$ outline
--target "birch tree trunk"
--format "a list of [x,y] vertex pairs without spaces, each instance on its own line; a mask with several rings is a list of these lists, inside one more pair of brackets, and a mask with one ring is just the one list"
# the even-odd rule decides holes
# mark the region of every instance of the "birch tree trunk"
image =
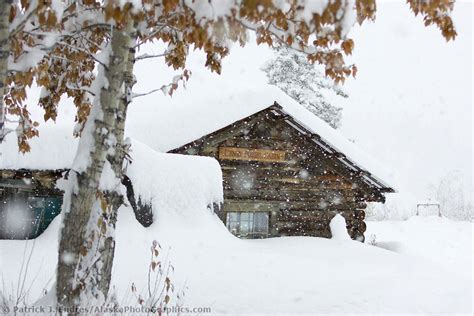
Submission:
[[[116,214],[101,191],[100,182],[107,159],[107,155],[115,151],[110,147],[114,146],[114,137],[122,124],[120,118],[125,119],[123,107],[120,101],[124,93],[123,89],[124,75],[127,65],[133,25],[131,21],[121,30],[114,29],[111,34],[109,60],[108,64],[99,71],[98,79],[103,77],[102,87],[99,100],[95,103],[87,122],[79,145],[75,163],[69,174],[68,186],[65,190],[63,209],[64,218],[59,247],[56,290],[57,300],[60,307],[70,309],[102,302],[106,299],[108,289],[115,241],[114,232],[110,231],[109,227],[115,227]],[[81,167],[80,157],[89,159],[85,168]],[[100,273],[105,270],[109,276],[104,279]],[[109,254],[110,259],[104,259],[104,254]]]
[[[107,155],[107,159],[117,178],[123,179],[125,172],[124,161],[129,152],[129,145],[125,143],[124,135],[126,118],[128,106],[131,101],[132,89],[135,82],[135,78],[133,73],[135,56],[135,49],[130,47],[129,51],[124,76],[124,81],[125,93],[120,100],[118,104],[118,113],[116,121],[117,125],[114,131],[114,135],[116,140],[116,150],[111,154]],[[111,235],[105,240],[104,249],[101,255],[103,264],[101,271],[101,279],[99,285],[100,291],[106,296],[108,296],[115,251],[115,240]],[[124,203],[124,199],[123,195],[116,191],[112,191],[107,193],[106,197],[110,205],[109,212],[110,210],[108,225],[110,230],[115,230],[118,210]],[[131,39],[131,43],[135,42],[136,35],[134,34]]]
[[9,16],[11,1],[13,0],[0,0],[0,142],[1,144],[5,136],[5,132],[6,110],[5,105],[3,100],[5,95],[6,89],[6,80],[8,73],[8,59],[10,51],[9,38]]

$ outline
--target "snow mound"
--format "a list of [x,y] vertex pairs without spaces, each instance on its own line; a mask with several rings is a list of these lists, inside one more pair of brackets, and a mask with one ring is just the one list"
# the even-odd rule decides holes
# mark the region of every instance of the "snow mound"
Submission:
[[[132,139],[130,156],[131,162],[127,168],[127,175],[132,182],[136,200],[140,199],[144,203],[152,204],[154,209],[171,210],[181,212],[198,207],[205,207],[223,203],[222,173],[218,162],[214,159],[205,157],[158,153],[143,143]],[[24,154],[18,152],[16,135],[12,134],[7,135],[5,141],[0,144],[0,169],[18,169],[49,170],[70,168],[74,160],[79,140],[73,136],[72,127],[68,127],[46,124],[39,127],[40,136],[30,140],[31,151]]]
[[330,222],[330,228],[332,236],[332,239],[339,240],[351,240],[351,239],[347,231],[345,219],[339,214],[336,214]]
[[[213,314],[293,314],[297,313],[314,314],[440,314],[471,313],[472,277],[457,275],[451,271],[459,267],[455,261],[450,266],[450,271],[421,258],[393,252],[356,242],[340,242],[330,239],[306,237],[289,237],[258,240],[240,240],[229,234],[221,223],[222,230],[218,231],[210,212],[195,210],[202,222],[185,223],[184,217],[173,222],[167,217],[148,228],[142,227],[134,218],[131,209],[125,207],[120,209],[117,227],[117,246],[112,279],[119,298],[131,297],[130,290],[132,282],[140,292],[147,289],[147,273],[150,262],[150,244],[156,239],[162,246],[164,252],[168,252],[175,271],[172,280],[177,289],[181,289],[184,281],[187,287],[184,305],[190,307],[210,307]],[[60,222],[58,217],[43,235],[37,239],[25,284],[29,287],[34,282],[28,297],[35,300],[41,295],[43,287],[53,282],[57,257],[57,241]],[[33,242],[0,240],[0,265],[7,291],[16,285],[21,265],[12,262],[22,262],[26,243],[30,250]],[[427,223],[411,230],[409,244],[416,242],[426,234],[436,243],[446,239],[446,235],[431,233],[425,230],[432,223]],[[411,224],[406,222],[387,222],[379,224],[386,226],[379,232],[382,236],[388,230],[408,229]],[[470,222],[462,225],[445,221],[441,227],[449,231],[462,228],[463,234],[471,236]],[[429,247],[422,250],[440,260],[449,258],[450,252],[438,254],[448,248]],[[471,257],[471,252],[458,252],[465,258]],[[459,243],[458,239],[449,238],[452,245]],[[158,213],[168,213],[164,210]]]
[[136,200],[152,205],[154,218],[162,216],[164,212],[179,214],[186,217],[193,216],[188,213],[200,209],[205,209],[223,203],[222,175],[220,166],[214,158],[158,153],[139,141],[132,140],[131,153],[132,161],[127,168],[127,175],[132,182]]
[[471,279],[473,277],[474,261],[474,223],[465,221],[455,221],[447,218],[436,216],[426,217],[414,216],[404,221],[367,221],[367,229],[366,236],[373,236],[376,246],[394,251],[400,254],[413,257],[420,257],[439,265],[447,270]]

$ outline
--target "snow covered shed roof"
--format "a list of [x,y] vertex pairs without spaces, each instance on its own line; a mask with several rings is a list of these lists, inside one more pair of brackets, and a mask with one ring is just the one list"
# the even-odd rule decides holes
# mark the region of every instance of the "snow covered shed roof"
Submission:
[[329,154],[334,156],[349,169],[359,173],[365,182],[372,186],[376,187],[383,192],[395,192],[388,177],[380,166],[364,153],[357,148],[353,143],[349,141],[340,133],[325,122],[303,107],[293,102],[288,102],[281,106],[276,100],[274,104],[270,105],[235,122],[201,137],[200,138],[169,151],[170,152],[180,152],[182,149],[204,141],[206,138],[218,133],[222,130],[231,126],[237,125],[241,122],[259,114],[264,111],[272,111],[273,113],[283,117],[286,122],[300,133],[309,136],[313,142]]
[[[158,210],[163,211],[178,210],[182,212],[192,210],[199,207],[205,208],[223,202],[222,174],[218,162],[214,159],[207,157],[191,156],[161,153],[136,140],[131,139],[130,162],[125,173],[131,181],[134,197],[136,202],[140,201],[145,204],[152,205],[152,212]],[[15,133],[10,133],[0,145],[0,170],[30,170],[35,171],[68,170],[72,165],[75,157],[79,139],[73,136],[73,126],[58,126],[48,123],[40,126],[39,130],[40,134],[29,142],[31,148],[30,152],[23,154],[19,152]]]
[[17,141],[17,135],[13,133],[8,134],[4,140],[0,145],[0,169],[6,169],[11,170],[20,169],[43,170],[49,170],[66,169],[70,168],[75,156],[78,143],[78,139],[73,136],[72,126],[56,126],[50,123],[39,126],[39,137],[35,137],[29,140],[30,152],[24,154],[19,152]]

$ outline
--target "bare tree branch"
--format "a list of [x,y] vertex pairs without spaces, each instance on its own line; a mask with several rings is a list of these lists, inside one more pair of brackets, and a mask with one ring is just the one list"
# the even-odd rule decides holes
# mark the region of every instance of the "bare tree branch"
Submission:
[[160,91],[164,92],[164,90],[162,90],[170,85],[163,85],[162,87],[155,89],[149,91],[144,93],[132,93],[132,98],[136,98],[152,94],[156,92]]
[[135,61],[137,61],[152,58],[156,58],[163,57],[169,54],[170,53],[164,53],[160,54],[152,54],[154,55],[148,54],[144,54],[139,56],[135,58]]

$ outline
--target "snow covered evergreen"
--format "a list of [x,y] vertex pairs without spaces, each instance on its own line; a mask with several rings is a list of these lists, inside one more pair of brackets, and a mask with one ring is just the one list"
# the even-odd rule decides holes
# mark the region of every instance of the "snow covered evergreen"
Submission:
[[262,69],[267,75],[269,83],[276,86],[314,114],[328,123],[334,128],[340,127],[342,116],[342,108],[333,103],[331,99],[344,98],[349,97],[341,88],[329,79],[319,70],[312,64],[308,60],[306,55],[297,51],[284,47],[279,47],[276,51],[276,57],[265,63]]

